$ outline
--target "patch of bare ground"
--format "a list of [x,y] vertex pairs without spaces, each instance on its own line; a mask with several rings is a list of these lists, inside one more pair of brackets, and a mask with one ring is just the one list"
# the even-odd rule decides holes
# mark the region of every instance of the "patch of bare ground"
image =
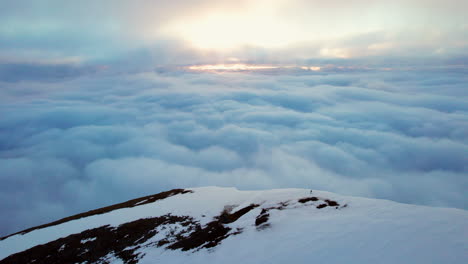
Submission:
[[[311,202],[322,201],[325,203],[322,203],[316,206],[317,209],[319,209],[327,207],[327,206],[334,207],[337,209],[338,209],[340,205],[338,202],[328,199],[323,199],[325,200],[320,199],[317,197],[305,197],[298,199],[299,204],[300,203],[306,203]],[[343,206],[341,207],[346,207],[347,205]]]
[[110,255],[120,259],[127,264],[136,264],[142,255],[136,251],[140,249],[141,245],[157,234],[157,227],[176,223],[191,228],[198,227],[199,224],[190,217],[186,216],[182,216],[164,215],[165,216],[142,219],[123,224],[117,227],[104,226],[97,228],[86,230],[78,234],[74,234],[42,245],[37,246],[16,254],[14,254],[0,261],[0,264],[26,264],[30,263],[39,264],[85,263],[109,263],[107,259]]
[[264,224],[268,222],[270,215],[267,209],[262,209],[261,213],[256,217],[255,226],[256,224],[257,228],[260,228],[261,225],[263,229],[264,228],[268,226],[268,224]]
[[316,197],[304,197],[306,198],[302,198],[298,200],[298,202],[303,203],[305,203],[311,201],[316,201],[320,200]]
[[[228,237],[242,233],[241,227],[234,230],[229,225],[259,206],[259,204],[251,204],[233,212],[235,205],[225,206],[224,210],[210,222],[203,226],[196,220],[189,216],[177,216],[169,214],[157,217],[141,219],[123,224],[115,228],[108,225],[88,230],[49,242],[12,255],[0,261],[0,264],[33,264],[100,263],[107,264],[114,257],[120,259],[126,264],[135,264],[144,256],[141,249],[151,247],[162,247],[166,249],[187,251],[192,250],[196,251],[205,248],[213,248]],[[263,208],[255,220],[256,230],[262,230],[270,226],[269,222],[271,210],[283,210],[291,208],[297,208],[298,203],[307,206],[314,206],[318,209],[327,207],[344,208],[347,204],[341,206],[337,201],[315,197],[305,197],[294,201],[284,201],[270,207]],[[70,217],[45,225],[24,231],[28,232],[33,230],[92,215],[100,214],[122,208],[131,207],[160,200],[170,196],[190,192],[190,190],[176,189],[170,191],[133,200]],[[157,233],[162,233],[160,240],[154,239]]]
[[125,208],[135,207],[136,206],[156,202],[154,201],[160,200],[179,194],[189,193],[194,192],[190,190],[178,189],[174,189],[169,191],[163,192],[157,194],[134,199],[121,203],[93,210],[75,215],[68,217],[46,224],[30,228],[7,236],[0,238],[0,241],[12,236],[19,234],[22,235],[35,230],[61,224],[70,221],[94,215],[103,214],[115,210]]
[[[77,263],[108,263],[109,256],[118,258],[127,264],[135,264],[144,256],[137,251],[143,247],[164,247],[173,250],[181,249],[183,251],[214,247],[231,235],[241,234],[241,229],[234,230],[230,227],[225,225],[232,223],[259,205],[253,204],[233,212],[224,211],[203,227],[190,216],[176,216],[168,214],[163,216],[136,220],[116,227],[104,226],[97,228],[86,230],[78,234],[74,234],[12,255],[0,261],[0,264],[54,264]],[[148,241],[158,233],[169,228],[176,223],[184,228],[166,232],[164,238],[158,241]]]
[[[259,215],[256,217],[255,224],[258,230],[264,229],[270,226],[268,222],[270,215],[269,211],[274,210],[284,210],[289,205],[289,201],[283,202],[278,203],[278,206],[274,206],[266,208],[263,208]],[[332,200],[326,199],[323,200],[317,197],[313,196],[311,197],[307,197],[301,198],[297,200],[299,203],[309,205],[308,202],[314,202],[321,201],[324,202],[316,206],[317,209],[321,209],[327,207],[327,206],[334,207],[337,209],[340,208],[340,204],[337,202]],[[347,203],[343,206],[341,208],[347,207]],[[309,203],[312,204],[314,203]]]
[[286,208],[288,206],[288,202],[281,202],[276,206],[266,208],[262,208],[262,210],[260,213],[256,218],[255,225],[257,228],[257,230],[261,230],[266,228],[270,226],[270,224],[266,222],[268,222],[270,216],[269,211],[274,209],[278,210],[282,210]]
[[321,204],[315,207],[318,209],[321,209],[327,207],[327,204]]
[[[217,217],[215,217],[215,220],[209,223],[202,228],[198,228],[188,236],[172,244],[168,248],[173,250],[178,249],[185,251],[202,248],[210,248],[214,247],[230,235],[231,228],[224,225],[237,221],[240,217],[244,215],[253,209],[259,206],[258,204],[252,204],[233,213],[229,213],[229,211],[225,210]],[[233,234],[237,234],[241,231],[239,230]]]

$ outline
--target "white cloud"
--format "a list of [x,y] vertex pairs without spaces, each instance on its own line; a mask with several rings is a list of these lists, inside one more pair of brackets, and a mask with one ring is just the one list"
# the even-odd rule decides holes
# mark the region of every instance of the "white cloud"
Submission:
[[172,188],[211,185],[234,186],[244,189],[299,187],[325,190],[348,194],[390,199],[410,203],[466,208],[468,133],[467,96],[463,73],[381,72],[361,72],[302,75],[221,74],[213,75],[187,73],[155,74],[90,75],[61,81],[26,81],[0,84],[0,191],[0,210],[11,218],[2,220],[0,233],[4,234],[81,211]]

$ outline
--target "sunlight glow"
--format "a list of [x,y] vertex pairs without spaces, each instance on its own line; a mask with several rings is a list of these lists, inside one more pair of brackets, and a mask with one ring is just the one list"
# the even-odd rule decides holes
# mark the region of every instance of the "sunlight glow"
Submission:
[[257,64],[235,63],[227,64],[215,64],[193,65],[185,67],[187,70],[192,71],[218,72],[228,72],[251,71],[256,71],[277,70],[291,70],[314,71],[320,71],[324,69],[319,66],[309,66],[287,65],[261,65]]
[[197,15],[198,16],[184,18],[169,24],[165,30],[167,34],[182,38],[190,43],[196,48],[201,49],[227,50],[247,46],[259,46],[267,48],[275,48],[285,46],[294,42],[304,37],[304,33],[299,30],[285,21],[279,21],[275,16],[276,10],[274,10],[275,6],[265,0],[260,0],[255,6],[253,3],[249,9],[240,11],[224,10],[219,10]]
[[260,65],[238,64],[214,64],[212,65],[197,65],[189,66],[188,68],[189,70],[200,71],[245,71],[262,70],[275,69],[279,68],[278,66]]
[[309,66],[311,67],[305,66],[301,66],[303,67],[299,67],[303,70],[318,71],[322,70],[321,69],[321,67],[317,66]]

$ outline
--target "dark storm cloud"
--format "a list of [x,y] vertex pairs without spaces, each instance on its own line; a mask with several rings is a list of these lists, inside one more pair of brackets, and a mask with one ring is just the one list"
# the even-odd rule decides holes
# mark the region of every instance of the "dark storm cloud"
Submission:
[[436,72],[401,71],[393,72],[338,73],[303,75],[219,74],[152,72],[116,75],[100,73],[86,74],[51,82],[46,78],[22,78],[17,82],[0,82],[0,211],[10,217],[0,219],[1,235],[81,211],[172,188],[209,185],[234,186],[244,189],[261,188],[298,187],[327,190],[347,194],[389,199],[409,203],[466,208],[468,133],[466,74],[442,71]]

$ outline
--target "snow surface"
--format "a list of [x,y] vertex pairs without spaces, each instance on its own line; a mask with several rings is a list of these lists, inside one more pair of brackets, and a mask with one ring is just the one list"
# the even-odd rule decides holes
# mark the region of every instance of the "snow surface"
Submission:
[[[243,233],[229,237],[214,248],[188,252],[153,247],[140,249],[145,255],[140,263],[221,263],[312,263],[449,263],[468,263],[468,211],[449,208],[436,208],[396,203],[391,201],[344,196],[326,192],[314,190],[312,195],[324,199],[334,200],[348,207],[337,209],[330,207],[317,209],[309,204],[298,203],[297,199],[311,196],[308,189],[284,189],[260,191],[240,191],[234,188],[205,187],[192,189],[193,193],[180,194],[148,204],[116,210],[105,214],[92,216],[41,229],[22,235],[15,235],[0,242],[0,260],[10,255],[56,239],[108,224],[115,226],[142,218],[159,216],[167,214],[192,216],[203,224],[208,223],[227,206],[234,206],[233,212],[254,203],[261,205],[228,226],[243,228]],[[270,210],[269,228],[258,230],[253,223],[263,208],[271,207],[286,201],[291,201],[287,210]],[[112,263],[123,263],[120,259],[109,257]]]
[[94,238],[90,238],[82,240],[79,242],[82,244],[93,241],[97,239],[95,236]]

